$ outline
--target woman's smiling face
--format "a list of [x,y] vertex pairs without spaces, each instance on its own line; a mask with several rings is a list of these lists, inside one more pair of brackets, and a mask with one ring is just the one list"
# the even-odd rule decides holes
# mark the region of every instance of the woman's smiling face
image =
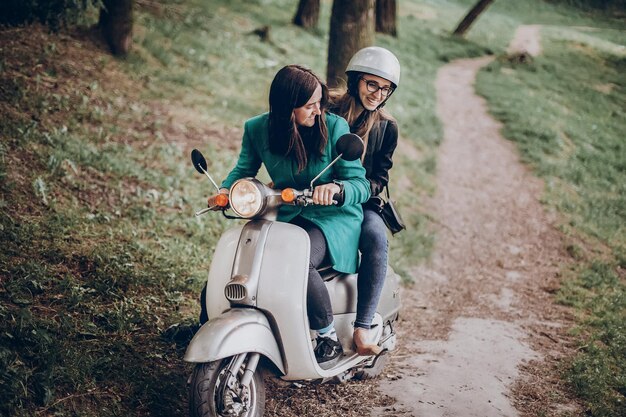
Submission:
[[319,83],[313,94],[306,104],[300,107],[293,110],[294,115],[297,125],[301,126],[310,127],[314,126],[316,116],[321,114],[320,108],[322,96],[322,88]]
[[[391,82],[381,77],[370,74],[365,74],[359,79],[358,90],[360,100],[364,108],[370,111],[376,110],[381,103],[390,95],[393,90]],[[375,92],[370,91],[375,89]]]

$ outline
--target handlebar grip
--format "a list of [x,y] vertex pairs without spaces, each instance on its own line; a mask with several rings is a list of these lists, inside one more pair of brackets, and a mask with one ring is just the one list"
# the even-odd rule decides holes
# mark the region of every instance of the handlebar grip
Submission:
[[333,195],[333,201],[335,201],[339,207],[341,205],[344,203],[344,194],[342,193],[337,193]]

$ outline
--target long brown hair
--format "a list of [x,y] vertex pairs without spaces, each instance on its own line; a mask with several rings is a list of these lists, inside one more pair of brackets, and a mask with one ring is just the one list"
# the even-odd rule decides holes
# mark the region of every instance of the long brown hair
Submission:
[[363,140],[365,146],[362,158],[364,158],[368,142],[369,134],[373,127],[383,120],[395,120],[391,114],[381,107],[374,111],[370,111],[366,109],[361,105],[359,96],[358,85],[363,74],[359,72],[349,72],[348,77],[347,88],[338,88],[330,90],[329,94],[330,98],[329,110],[346,119],[350,127],[351,132],[360,136]]
[[[288,65],[279,70],[271,84],[269,96],[269,149],[274,154],[287,156],[294,159],[298,164],[298,173],[306,167],[309,154],[322,156],[327,145],[328,137],[325,115],[325,111],[328,101],[328,90],[326,85],[309,69],[299,65]],[[293,110],[306,105],[319,85],[322,89],[322,96],[320,104],[320,115],[315,117],[315,125],[311,127],[297,126]]]

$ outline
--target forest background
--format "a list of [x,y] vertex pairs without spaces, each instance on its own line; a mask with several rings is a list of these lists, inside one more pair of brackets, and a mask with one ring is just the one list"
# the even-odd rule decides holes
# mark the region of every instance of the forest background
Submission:
[[[201,208],[211,188],[192,168],[187,156],[194,147],[208,155],[211,172],[224,177],[236,159],[244,119],[266,110],[269,83],[278,68],[290,63],[303,63],[321,75],[326,74],[332,2],[322,0],[318,25],[305,29],[292,23],[297,4],[287,0],[170,0],[161,2],[136,0],[133,5],[132,41],[123,59],[113,57],[97,25],[101,3],[66,0],[46,3],[57,9],[28,9],[21,15],[6,13],[15,2],[4,3],[1,16],[19,17],[0,26],[0,247],[0,413],[13,416],[48,415],[185,415],[188,366],[181,359],[190,335],[175,331],[197,320],[197,299],[218,237],[231,223],[218,217],[194,219],[193,210]],[[434,77],[438,68],[456,58],[494,54],[498,58],[480,73],[476,89],[487,98],[491,112],[504,124],[503,134],[517,144],[523,161],[546,182],[543,203],[561,217],[560,226],[575,266],[565,269],[553,301],[574,307],[578,324],[570,330],[580,340],[578,354],[563,363],[561,376],[592,416],[626,415],[626,300],[624,267],[626,263],[625,28],[624,1],[495,1],[463,38],[449,35],[475,2],[468,0],[400,0],[395,34],[377,34],[372,42],[395,51],[403,65],[402,85],[388,106],[399,121],[402,137],[416,152],[416,160],[395,165],[392,186],[395,193],[410,228],[392,240],[392,263],[406,278],[410,269],[428,259],[434,238],[432,224],[436,216],[420,203],[434,192],[437,147],[443,135],[435,111]],[[506,47],[519,24],[541,24],[543,55],[529,61],[508,56]]]

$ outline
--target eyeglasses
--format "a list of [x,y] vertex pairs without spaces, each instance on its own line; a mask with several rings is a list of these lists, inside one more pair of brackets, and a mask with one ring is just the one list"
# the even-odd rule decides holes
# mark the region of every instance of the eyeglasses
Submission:
[[376,93],[380,89],[383,96],[383,97],[387,97],[389,96],[393,93],[394,89],[393,87],[389,86],[381,87],[377,82],[372,80],[368,80],[364,78],[360,78],[366,83],[367,90],[371,93]]

